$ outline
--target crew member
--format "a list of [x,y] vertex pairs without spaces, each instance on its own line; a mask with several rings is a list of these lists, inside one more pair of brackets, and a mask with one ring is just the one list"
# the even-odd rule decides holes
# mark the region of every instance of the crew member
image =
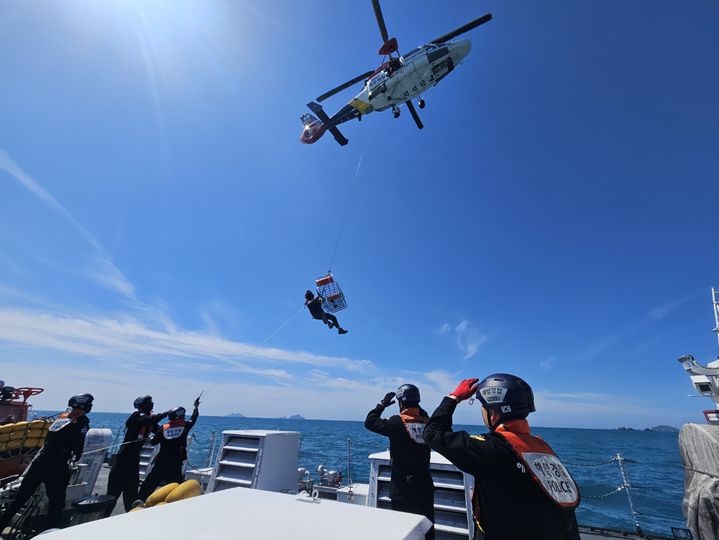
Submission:
[[143,482],[139,495],[140,500],[145,501],[160,484],[183,482],[182,471],[183,462],[187,459],[187,439],[190,431],[194,426],[199,415],[198,407],[200,403],[199,396],[194,403],[194,408],[191,418],[185,421],[186,410],[182,407],[175,407],[169,413],[169,422],[165,423],[162,427],[153,437],[151,443],[155,445],[160,444],[160,448],[151,470]]
[[322,307],[323,298],[320,296],[315,297],[311,291],[307,290],[305,294],[305,304],[314,319],[321,320],[331,329],[335,327],[338,329],[338,334],[346,334],[348,331],[340,326],[338,320],[334,314],[325,312]]
[[[151,396],[146,395],[136,398],[133,404],[136,410],[128,418],[125,423],[126,430],[123,442],[116,456],[116,460],[109,473],[107,494],[117,499],[122,492],[125,511],[129,511],[134,503],[138,498],[140,453],[145,442],[158,428],[157,423],[168,415],[169,411],[152,415],[154,404]],[[110,516],[116,504],[110,504],[106,512],[106,516]]]
[[71,397],[68,402],[68,409],[59,415],[50,426],[43,447],[24,474],[17,494],[5,515],[0,518],[0,535],[12,518],[33,494],[40,484],[44,484],[48,502],[48,510],[45,528],[55,528],[61,525],[62,511],[65,505],[67,487],[70,475],[70,462],[78,460],[83,453],[86,434],[89,428],[89,420],[86,415],[92,408],[94,398],[90,393]]
[[[443,455],[461,470],[474,476],[473,507],[477,533],[482,533],[485,540],[580,540],[574,511],[580,500],[579,491],[571,476],[549,445],[540,438],[532,435],[526,417],[535,410],[533,392],[526,382],[513,375],[498,373],[487,377],[479,383],[477,378],[463,380],[449,396],[445,397],[433,414],[424,431],[424,440],[435,450]],[[472,397],[475,393],[482,406],[482,417],[489,430],[487,434],[472,436],[464,431],[452,432],[452,415],[458,403]]]
[[[429,418],[427,413],[419,406],[420,394],[418,387],[411,384],[404,384],[398,388],[397,392],[390,392],[368,413],[364,424],[366,429],[389,438],[390,446],[391,474],[390,493],[392,510],[424,515],[434,524],[434,488],[429,469],[430,457],[430,450],[423,438],[423,433]],[[392,403],[395,395],[399,404],[400,414],[386,419],[381,418],[382,412]],[[434,539],[434,526],[425,537],[429,539]]]

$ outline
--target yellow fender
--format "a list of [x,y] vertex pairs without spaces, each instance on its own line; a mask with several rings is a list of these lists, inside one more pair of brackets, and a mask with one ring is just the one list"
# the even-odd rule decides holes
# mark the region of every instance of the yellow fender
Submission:
[[13,432],[24,431],[28,428],[29,424],[28,422],[24,421],[20,422],[18,422],[14,424],[12,424],[13,426]]
[[174,483],[168,484],[156,490],[149,496],[145,502],[145,507],[151,507],[163,502],[166,498],[173,490],[179,486],[179,484],[175,482]]
[[27,432],[27,437],[30,438],[35,438],[44,439],[48,432],[47,430],[42,429],[30,428]]
[[0,426],[0,435],[8,434],[12,432],[15,424],[11,424],[7,424],[2,426]]
[[30,424],[30,429],[35,429],[39,428],[48,429],[51,422],[48,420],[39,419],[37,420],[33,420]]
[[197,480],[192,479],[184,482],[177,487],[166,497],[165,501],[168,503],[174,502],[198,496],[202,494],[201,486]]
[[14,450],[22,447],[23,446],[23,442],[22,438],[17,440],[11,440],[6,443],[2,445],[0,445],[0,452],[7,450]]
[[37,437],[33,438],[27,438],[24,442],[23,446],[27,449],[39,448],[43,446],[44,442],[44,437],[40,438]]
[[2,445],[6,443],[10,440],[11,434],[11,432],[8,432],[0,434],[0,445]]
[[141,510],[144,508],[141,506],[137,506],[128,511],[128,513],[136,512],[137,511]]

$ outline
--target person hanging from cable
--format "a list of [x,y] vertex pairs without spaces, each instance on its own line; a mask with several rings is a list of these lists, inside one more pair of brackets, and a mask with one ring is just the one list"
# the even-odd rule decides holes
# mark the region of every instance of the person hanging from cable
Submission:
[[200,401],[199,396],[194,403],[194,409],[190,419],[185,421],[186,408],[180,406],[173,408],[169,413],[168,420],[156,434],[152,437],[151,444],[160,446],[160,450],[149,473],[143,483],[138,495],[139,500],[145,501],[159,485],[176,482],[183,483],[182,469],[183,463],[187,458],[187,441],[190,430],[194,427],[198,417]]
[[18,492],[5,514],[0,517],[0,535],[13,517],[33,494],[40,484],[44,484],[48,502],[48,508],[45,528],[56,528],[62,524],[62,513],[66,500],[66,492],[70,476],[70,462],[79,460],[84,450],[85,439],[90,423],[86,415],[92,410],[94,398],[90,393],[70,397],[67,410],[59,415],[50,426],[43,447],[24,474]]
[[314,319],[321,320],[331,329],[336,327],[338,330],[338,334],[345,334],[349,331],[341,327],[336,316],[334,314],[326,312],[322,307],[323,299],[320,295],[316,296],[308,289],[305,294],[305,305]]

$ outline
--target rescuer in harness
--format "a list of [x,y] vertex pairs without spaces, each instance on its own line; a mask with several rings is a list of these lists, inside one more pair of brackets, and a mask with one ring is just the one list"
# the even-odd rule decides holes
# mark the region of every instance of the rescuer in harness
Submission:
[[338,334],[346,334],[348,331],[340,326],[337,318],[334,314],[325,312],[322,307],[322,302],[323,300],[321,296],[315,296],[311,291],[307,290],[305,294],[305,304],[314,319],[321,320],[331,329],[335,327],[338,329]]
[[13,517],[33,494],[40,484],[44,484],[48,502],[46,528],[55,528],[61,525],[62,511],[65,505],[67,487],[70,476],[70,462],[79,460],[84,450],[85,438],[90,422],[85,414],[91,411],[94,398],[90,393],[71,397],[68,402],[68,409],[59,415],[50,426],[43,447],[24,474],[19,490],[8,510],[0,519],[0,535],[7,526]]
[[[123,443],[116,456],[116,460],[109,472],[107,494],[117,499],[122,492],[125,511],[129,511],[138,497],[140,452],[145,442],[158,428],[157,423],[169,414],[169,411],[152,415],[154,405],[151,395],[137,397],[133,403],[136,410],[128,418],[125,423],[126,429]],[[110,504],[107,509],[105,515],[109,516],[114,508],[115,504]]]
[[[436,409],[424,431],[424,439],[431,448],[443,455],[461,470],[474,476],[473,508],[477,533],[485,540],[507,540],[522,539],[543,540],[580,540],[574,511],[580,501],[579,491],[573,479],[549,445],[538,437],[532,436],[526,418],[529,413],[535,411],[533,392],[526,382],[513,375],[498,373],[488,376],[478,384],[478,379],[465,379]],[[482,406],[482,417],[490,432],[472,437],[465,431],[452,432],[452,415],[458,403],[472,397],[475,393]]]
[[[420,394],[418,387],[411,384],[404,384],[398,388],[397,392],[389,392],[367,415],[364,425],[366,429],[389,438],[390,446],[391,471],[390,497],[392,510],[424,515],[434,524],[434,488],[429,469],[430,457],[430,450],[423,438],[423,432],[429,419],[427,413],[419,406]],[[400,415],[394,415],[387,419],[382,419],[381,414],[392,403],[395,395],[399,403]],[[434,539],[434,526],[426,535],[426,539]]]
[[169,413],[168,420],[154,436],[150,442],[154,445],[160,444],[160,450],[148,475],[143,483],[138,496],[140,500],[145,501],[160,484],[166,484],[175,482],[183,483],[182,469],[183,463],[187,458],[187,439],[190,431],[194,426],[199,415],[198,407],[200,403],[199,396],[195,401],[192,415],[189,420],[185,420],[186,409],[182,407],[175,407]]

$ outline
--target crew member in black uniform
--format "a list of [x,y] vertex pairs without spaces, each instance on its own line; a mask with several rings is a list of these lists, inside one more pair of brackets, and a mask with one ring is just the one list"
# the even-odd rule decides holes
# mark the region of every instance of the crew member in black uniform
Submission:
[[42,482],[45,486],[46,494],[48,498],[48,508],[46,528],[55,528],[61,525],[62,512],[66,502],[66,491],[70,475],[70,461],[77,461],[83,453],[86,434],[89,428],[89,420],[86,415],[92,408],[94,398],[90,393],[71,397],[68,402],[68,409],[59,415],[50,426],[42,449],[24,474],[19,490],[6,514],[0,518],[0,535],[12,518],[32,495]]
[[[388,393],[375,408],[368,413],[364,424],[366,429],[389,438],[390,446],[391,472],[390,497],[392,510],[424,515],[434,524],[434,487],[429,469],[430,457],[430,449],[423,439],[423,432],[429,419],[427,412],[419,406],[420,398],[420,391],[415,385],[406,384],[399,387],[396,393],[392,392]],[[381,414],[393,401],[395,395],[399,403],[400,415],[394,415],[387,419],[382,419]],[[434,539],[434,526],[425,537],[429,539]]]
[[138,498],[144,502],[160,484],[164,484],[183,481],[182,472],[183,463],[187,458],[187,439],[190,431],[194,426],[199,415],[198,407],[200,403],[199,396],[194,403],[194,408],[191,418],[185,421],[186,410],[182,407],[176,407],[169,412],[169,420],[153,437],[151,441],[153,445],[160,444],[160,449],[155,459],[151,470],[143,482]]
[[[128,418],[125,424],[126,428],[123,443],[118,452],[116,460],[109,473],[107,494],[117,499],[122,492],[124,507],[126,512],[130,510],[133,504],[138,498],[140,453],[145,442],[158,428],[157,423],[168,415],[169,411],[152,415],[154,405],[151,395],[137,397],[133,404],[136,409]],[[115,505],[108,505],[106,516],[110,515]]]
[[340,326],[338,320],[334,314],[325,312],[322,307],[323,298],[320,296],[315,297],[311,291],[307,290],[305,294],[305,304],[314,319],[321,320],[331,329],[335,327],[338,329],[338,334],[346,334],[348,331]]
[[[549,445],[538,437],[532,436],[526,418],[530,412],[535,411],[533,392],[526,382],[513,375],[498,373],[489,376],[478,384],[478,379],[465,379],[436,409],[424,431],[424,440],[435,450],[443,455],[461,470],[474,476],[475,486],[473,504],[477,537],[486,540],[579,540],[575,511],[580,499],[579,492],[571,476]],[[452,432],[452,415],[458,403],[472,397],[475,393],[481,403],[483,419],[490,431],[485,434],[473,436],[464,431]]]

